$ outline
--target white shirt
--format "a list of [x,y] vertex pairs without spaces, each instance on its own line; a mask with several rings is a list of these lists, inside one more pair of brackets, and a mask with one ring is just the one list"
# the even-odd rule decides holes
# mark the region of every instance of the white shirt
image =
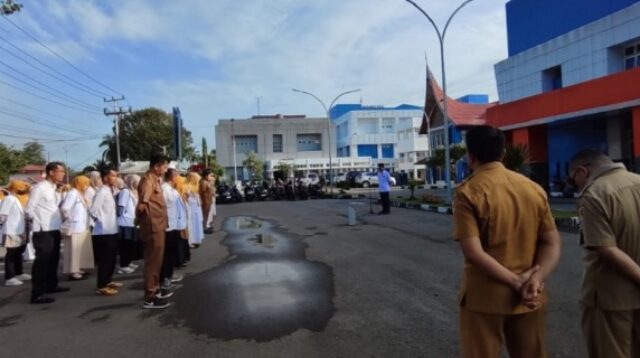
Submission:
[[24,210],[27,217],[33,220],[33,231],[56,231],[60,229],[61,220],[61,214],[59,208],[59,197],[56,192],[56,185],[46,180],[35,185],[31,191],[29,200]]
[[136,196],[132,195],[131,189],[125,188],[117,194],[118,201],[117,205],[122,208],[117,220],[119,226],[124,227],[134,227],[135,217],[135,212],[138,200]]
[[166,231],[182,230],[187,228],[187,206],[176,189],[166,182],[162,184],[163,195],[165,199],[168,215],[168,226]]
[[89,186],[85,191],[84,196],[86,200],[88,205],[91,206],[92,203],[96,193],[96,191],[93,187]]
[[389,192],[390,190],[390,175],[388,171],[384,170],[381,171],[383,172],[378,172],[377,177],[378,175],[379,192]]
[[84,233],[88,228],[89,223],[88,212],[84,199],[74,187],[67,194],[60,207],[64,217],[72,223],[72,233]]
[[102,185],[97,191],[89,211],[90,215],[95,220],[95,224],[92,235],[111,235],[119,233],[119,227],[117,221],[116,203],[111,190],[107,185]]
[[5,222],[2,226],[2,234],[9,235],[22,235],[25,231],[25,217],[22,205],[16,197],[12,195],[8,195],[0,204],[0,222]]

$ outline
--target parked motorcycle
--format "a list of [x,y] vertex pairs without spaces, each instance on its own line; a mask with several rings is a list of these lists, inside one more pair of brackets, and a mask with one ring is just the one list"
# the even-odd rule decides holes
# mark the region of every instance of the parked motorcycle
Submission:
[[256,190],[252,183],[246,183],[244,187],[244,197],[247,202],[251,202],[255,200],[256,196]]
[[285,185],[284,190],[285,196],[287,200],[296,200],[294,184],[289,179]]
[[233,199],[231,191],[228,185],[224,184],[220,184],[217,189],[217,193],[216,194],[217,198],[217,202],[221,204],[229,203],[233,201]]
[[295,190],[296,192],[297,197],[301,200],[308,200],[309,198],[309,189],[307,185],[301,180],[299,179],[297,182]]

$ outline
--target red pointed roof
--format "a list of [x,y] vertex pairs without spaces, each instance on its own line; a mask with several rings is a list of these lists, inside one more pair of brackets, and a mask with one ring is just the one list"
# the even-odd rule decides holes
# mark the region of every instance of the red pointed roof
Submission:
[[[474,126],[486,124],[486,117],[487,109],[496,106],[497,102],[486,104],[473,104],[460,102],[447,96],[448,112],[449,119],[457,126]],[[429,69],[427,69],[427,91],[425,101],[425,114],[421,128],[421,133],[426,133],[425,128],[428,128],[429,122],[433,122],[438,116],[443,119],[443,93],[442,89]]]

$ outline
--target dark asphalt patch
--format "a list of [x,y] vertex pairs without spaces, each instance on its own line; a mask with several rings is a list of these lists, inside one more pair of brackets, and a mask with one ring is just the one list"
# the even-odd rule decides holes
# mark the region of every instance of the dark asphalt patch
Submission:
[[182,289],[178,290],[174,296],[175,305],[159,318],[162,324],[176,327],[185,326],[195,333],[226,340],[247,339],[261,342],[270,341],[290,334],[300,329],[306,329],[318,332],[323,330],[335,312],[333,301],[334,289],[332,268],[322,263],[306,260],[307,244],[298,236],[277,227],[271,222],[248,217],[232,217],[225,221],[224,226],[227,236],[221,243],[228,247],[230,258],[223,264],[211,270],[186,278]]
[[4,328],[12,326],[18,324],[20,320],[21,321],[23,316],[22,314],[18,314],[18,315],[9,316],[2,318],[0,318],[0,328]]

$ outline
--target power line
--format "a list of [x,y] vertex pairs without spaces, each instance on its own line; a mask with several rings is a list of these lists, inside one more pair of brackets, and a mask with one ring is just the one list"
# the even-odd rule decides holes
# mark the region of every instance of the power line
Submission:
[[35,41],[43,47],[49,51],[61,60],[66,63],[75,70],[83,75],[87,78],[100,85],[112,92],[116,94],[123,95],[119,91],[115,90],[107,85],[91,76],[74,65],[68,60],[32,35],[12,21],[7,16],[3,16],[4,19],[10,23],[28,37]]
[[48,116],[53,117],[69,122],[71,121],[71,119],[63,117],[53,113],[41,110],[32,106],[16,101],[7,97],[1,96],[0,95],[0,100],[10,102],[14,104],[31,110]]
[[[99,107],[96,107],[73,98],[63,93],[61,95],[56,93],[62,93],[57,90],[30,77],[12,68],[14,71],[34,82],[38,83],[40,86],[45,87],[51,89],[51,90],[41,88],[37,86],[23,80],[16,76],[1,69],[0,68],[0,73],[34,89],[38,91],[42,92],[59,99],[66,101],[75,105],[84,107],[88,109],[99,109]],[[0,60],[0,64],[4,65],[10,68],[8,65]]]
[[93,140],[98,139],[100,139],[100,137],[78,138],[63,139],[53,140],[47,138],[43,138],[30,136],[29,137],[25,136],[17,136],[12,134],[8,134],[0,133],[0,137],[6,137],[11,138],[31,140],[36,140],[44,142],[42,143],[64,142],[80,142]]
[[[37,58],[20,48],[15,45],[5,38],[0,35],[0,39],[12,47],[39,64],[53,72],[62,77],[62,79],[57,77],[50,74],[49,75],[61,81],[66,83],[71,86],[75,87],[88,93],[100,97],[109,95],[105,93],[87,86],[80,82],[79,82],[45,63],[41,61]],[[19,57],[19,55],[16,55],[7,50],[3,47],[4,50],[13,55]],[[34,64],[30,64],[32,67],[37,68]],[[28,62],[26,60],[22,59],[24,62]],[[45,70],[39,69],[43,72]]]
[[54,122],[41,119],[39,120],[34,118],[27,114],[17,111],[0,107],[0,113],[19,119],[23,119],[36,124],[55,129],[82,135],[91,134],[99,135],[95,133],[82,132],[62,127]]
[[64,107],[77,111],[89,113],[95,115],[101,115],[101,113],[99,112],[92,111],[82,108],[72,106],[58,101],[47,98],[31,92],[22,88],[16,86],[10,83],[0,80],[0,84],[11,87],[15,89],[30,95],[34,97],[39,98],[46,101],[57,104]]
[[81,161],[74,165],[74,167],[76,167],[86,163],[87,162],[93,159],[99,154],[104,151],[101,147],[99,150],[88,157],[82,161]]

